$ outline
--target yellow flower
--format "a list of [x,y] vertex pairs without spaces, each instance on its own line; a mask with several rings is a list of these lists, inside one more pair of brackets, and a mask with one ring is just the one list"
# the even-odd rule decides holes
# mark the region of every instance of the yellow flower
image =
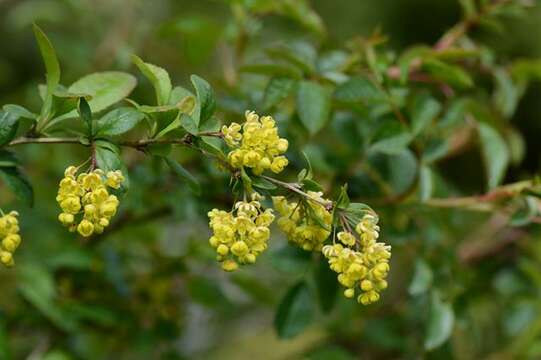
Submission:
[[237,202],[230,213],[222,210],[214,209],[208,213],[209,221],[209,225],[213,233],[209,240],[210,245],[216,250],[218,261],[222,262],[222,268],[227,271],[233,271],[237,269],[240,264],[251,264],[255,262],[258,255],[264,251],[267,247],[267,242],[270,236],[270,231],[268,227],[274,219],[271,209],[263,210],[259,201],[261,197],[254,193],[250,202],[244,201]]
[[81,221],[77,227],[77,231],[84,237],[87,237],[91,236],[94,231],[94,225],[89,221],[85,219]]
[[125,179],[121,171],[117,170],[115,171],[109,171],[107,174],[107,180],[106,184],[110,187],[115,189],[119,189],[122,183]]
[[9,267],[14,265],[13,254],[20,244],[22,239],[18,233],[19,231],[18,219],[17,218],[19,214],[15,211],[12,211],[6,215],[0,216],[0,262],[4,265]]
[[256,113],[247,111],[245,115],[245,121],[243,125],[236,123],[222,127],[222,132],[225,142],[233,150],[228,153],[228,162],[233,168],[249,167],[257,176],[268,169],[276,173],[281,172],[288,164],[287,159],[282,155],[288,150],[288,140],[279,137],[275,121],[272,117],[268,116],[259,117]]
[[71,166],[66,169],[64,178],[60,181],[57,200],[62,210],[58,217],[59,221],[71,231],[77,231],[83,236],[87,237],[95,233],[101,233],[110,223],[111,218],[116,214],[119,203],[118,198],[114,195],[109,194],[108,188],[119,189],[125,178],[120,170],[110,171],[105,175],[103,171],[99,169],[94,170],[88,173],[81,173],[77,176],[78,167]]
[[[308,194],[313,201],[310,200],[299,204],[295,202],[288,203],[284,196],[273,197],[273,203],[275,208],[281,216],[277,222],[279,227],[287,236],[288,240],[307,251],[320,251],[325,241],[330,235],[330,228],[332,221],[332,214],[320,203],[326,201],[322,197],[322,193],[308,192]],[[326,225],[329,228],[323,228],[322,224]],[[316,216],[320,221],[313,220]]]
[[[352,233],[344,231],[338,233],[338,239],[343,243],[323,246],[322,253],[328,260],[330,269],[338,273],[338,282],[347,288],[344,292],[344,296],[348,298],[355,296],[356,289],[360,290],[360,294],[357,298],[358,302],[364,305],[370,304],[379,300],[380,296],[379,292],[385,289],[388,285],[385,279],[389,271],[389,260],[391,256],[391,247],[380,242],[376,242],[379,236],[379,228],[376,216],[366,214],[355,227],[359,242]],[[360,245],[359,249],[350,248],[356,245]]]

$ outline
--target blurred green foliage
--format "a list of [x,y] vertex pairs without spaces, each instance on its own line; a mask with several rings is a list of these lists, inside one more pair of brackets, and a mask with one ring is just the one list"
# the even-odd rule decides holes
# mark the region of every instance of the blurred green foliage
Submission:
[[[90,105],[96,114],[127,96],[150,112],[167,104],[165,75],[132,58],[133,54],[168,71],[174,85],[181,85],[202,99],[207,84],[196,73],[213,85],[218,119],[224,124],[241,119],[246,108],[273,115],[291,145],[289,179],[306,165],[302,152],[307,154],[319,182],[336,198],[340,186],[348,182],[351,200],[369,203],[381,216],[382,238],[394,247],[389,284],[379,303],[366,307],[344,298],[324,260],[291,246],[274,230],[269,249],[257,264],[226,275],[217,267],[208,239],[206,211],[212,207],[229,208],[233,201],[226,174],[191,148],[152,148],[152,157],[126,148],[121,155],[131,183],[115,221],[104,235],[83,242],[58,225],[54,194],[65,167],[86,160],[88,149],[72,144],[14,146],[20,168],[1,171],[0,206],[20,211],[23,240],[14,269],[0,269],[0,359],[207,358],[229,359],[478,358],[537,358],[541,356],[541,250],[539,220],[540,115],[541,43],[536,35],[541,31],[541,8],[533,1],[479,0],[279,1],[5,0],[0,2],[0,104],[18,104],[38,115],[41,103],[38,85],[45,81],[43,64],[31,30],[34,22],[43,27],[57,52],[67,92],[87,93],[97,86],[90,73],[108,71],[115,90]],[[72,97],[56,93],[51,101],[70,110],[63,121],[81,131]],[[124,132],[100,113],[97,130],[114,136]],[[122,102],[114,110],[130,119],[130,127],[144,122]],[[102,146],[103,163],[116,158],[116,149]],[[126,136],[137,140],[143,132],[141,125]],[[212,113],[209,99],[201,113],[203,120]],[[169,132],[167,116],[156,131]],[[30,123],[22,119],[18,136]],[[187,132],[193,124],[180,124]]]

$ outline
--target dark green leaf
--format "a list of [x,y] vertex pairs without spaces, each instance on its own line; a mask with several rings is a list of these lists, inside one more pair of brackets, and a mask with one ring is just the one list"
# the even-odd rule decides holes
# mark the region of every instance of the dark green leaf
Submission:
[[96,135],[113,136],[122,134],[127,132],[134,128],[144,117],[144,114],[133,108],[127,107],[122,107],[113,110],[106,114],[96,122]]
[[197,105],[196,110],[193,116],[195,122],[198,126],[204,123],[213,115],[216,108],[216,102],[213,91],[210,85],[207,81],[196,75],[192,75],[190,79],[196,91],[197,99]]
[[322,257],[317,263],[314,275],[319,303],[321,310],[325,313],[331,312],[336,302],[339,289],[339,285],[337,279],[337,274],[331,270],[326,259]]
[[93,128],[92,113],[90,107],[88,103],[84,98],[80,98],[78,102],[77,110],[80,117],[84,124],[86,125],[89,137],[92,137],[93,133]]
[[104,171],[113,171],[121,169],[122,165],[122,162],[120,158],[120,152],[117,146],[110,142],[102,140],[95,141],[96,146],[95,150],[97,154],[95,154],[98,167]]
[[256,177],[252,178],[252,185],[255,187],[265,190],[272,190],[276,189],[276,185],[265,179],[260,177]]
[[314,306],[313,297],[306,283],[300,282],[288,290],[288,291],[278,307],[274,323],[275,328],[280,338],[291,338],[299,334],[313,321],[314,311]]
[[14,193],[17,198],[31,208],[33,206],[34,198],[34,194],[32,186],[26,176],[19,171],[16,167],[0,167],[0,179],[2,179],[8,188]]
[[192,117],[188,115],[183,113],[184,114],[180,114],[180,126],[181,126],[189,133],[193,135],[197,135],[199,131],[198,132],[198,127],[196,123]]
[[292,93],[296,84],[295,80],[285,77],[274,77],[270,79],[270,80],[266,88],[263,101],[263,109],[269,109],[278,104]]
[[19,117],[13,113],[4,111],[0,111],[0,147],[4,146],[12,140],[16,135],[19,123],[18,122]]
[[314,135],[324,127],[329,119],[330,111],[330,97],[328,91],[322,86],[317,83],[310,81],[302,81],[299,85],[297,93],[297,108],[300,120],[310,134]]
[[176,175],[187,182],[191,190],[196,194],[201,194],[201,187],[199,182],[190,172],[186,170],[183,166],[173,159],[169,157],[165,157],[164,159],[169,167],[173,170]]

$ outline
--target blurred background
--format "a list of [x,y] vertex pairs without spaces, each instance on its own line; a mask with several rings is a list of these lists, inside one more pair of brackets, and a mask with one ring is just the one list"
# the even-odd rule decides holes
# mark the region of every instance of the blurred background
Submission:
[[[389,187],[378,188],[356,164],[355,148],[362,140],[347,138],[347,119],[336,115],[327,134],[314,137],[298,136],[294,126],[287,128],[293,145],[291,177],[302,165],[301,149],[309,154],[318,178],[330,191],[349,181],[352,197],[372,205],[382,216],[382,238],[394,246],[389,288],[379,303],[366,308],[341,296],[328,300],[335,306],[320,306],[322,296],[308,295],[298,319],[291,320],[303,330],[286,339],[279,338],[273,326],[276,309],[289,286],[304,278],[310,283],[329,274],[321,270],[319,260],[290,246],[275,231],[269,249],[256,264],[229,275],[221,271],[208,244],[207,211],[213,207],[228,208],[232,202],[226,175],[188,150],[177,150],[176,157],[202,181],[204,193],[198,198],[156,162],[128,149],[122,153],[130,172],[130,189],[109,232],[87,242],[75,238],[56,221],[58,211],[54,196],[65,167],[85,161],[88,149],[67,145],[19,147],[16,151],[36,192],[34,208],[23,207],[0,183],[0,204],[4,210],[16,209],[21,213],[23,242],[16,256],[17,265],[14,270],[0,268],[0,359],[288,359],[495,358],[541,358],[541,247],[538,223],[510,230],[492,226],[497,215],[453,209],[436,209],[416,203],[385,203],[385,195],[401,194],[415,183],[415,158],[408,153],[387,158],[375,167]],[[152,103],[153,89],[131,64],[131,53],[168,70],[174,83],[189,88],[189,74],[198,74],[208,80],[217,92],[219,117],[225,122],[238,120],[245,108],[261,109],[262,85],[268,80],[235,71],[238,53],[245,64],[264,55],[263,48],[275,43],[301,41],[313,43],[319,52],[333,52],[359,36],[368,37],[377,30],[388,37],[387,50],[399,53],[417,44],[431,45],[463,17],[459,0],[313,0],[298,12],[273,10],[265,1],[150,0],[0,0],[0,104],[16,103],[38,113],[40,102],[36,85],[44,82],[44,68],[30,27],[34,22],[44,29],[54,45],[62,67],[62,84],[68,84],[93,71],[122,70],[138,76],[138,86],[130,97],[141,103]],[[541,58],[541,6],[536,6],[517,17],[503,17],[500,30],[473,29],[472,37],[492,50],[492,54],[502,65],[520,58]],[[506,173],[506,183],[535,176],[541,165],[541,83],[530,84],[510,121],[522,136],[525,156]],[[437,191],[441,196],[479,194],[485,190],[479,150],[472,148],[439,164]],[[501,231],[520,232],[520,241],[486,244]],[[284,127],[284,114],[276,108],[277,118]]]

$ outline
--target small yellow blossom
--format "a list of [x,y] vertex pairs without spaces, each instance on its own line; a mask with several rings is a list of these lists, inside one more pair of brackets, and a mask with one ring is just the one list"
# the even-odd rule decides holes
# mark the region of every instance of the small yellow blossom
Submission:
[[109,224],[112,217],[116,214],[119,203],[118,199],[115,195],[109,194],[108,188],[118,189],[125,179],[121,171],[110,171],[105,175],[103,171],[98,169],[88,173],[81,173],[77,175],[78,168],[71,166],[66,169],[64,178],[60,181],[58,193],[56,199],[62,209],[62,213],[58,215],[58,220],[71,231],[76,231],[84,237],[90,236],[95,233],[101,233]]
[[257,175],[262,173],[266,170],[270,170],[275,173],[281,172],[289,164],[287,159],[283,154],[288,150],[288,140],[279,137],[278,130],[275,122],[273,118],[269,116],[264,116],[260,118],[256,113],[247,111],[245,115],[246,120],[243,125],[234,122],[228,126],[223,126],[221,131],[224,137],[226,144],[232,149],[228,155],[228,161],[231,166],[235,168],[248,167]]
[[15,263],[13,258],[13,254],[20,244],[21,240],[19,233],[18,213],[16,211],[12,211],[6,215],[0,216],[0,262],[4,265],[9,267],[14,265]]
[[[324,241],[330,236],[330,228],[332,221],[332,214],[320,203],[327,201],[322,198],[322,193],[312,192],[307,193],[312,199],[300,204],[293,202],[288,202],[285,197],[281,196],[272,197],[275,208],[281,216],[278,220],[277,223],[280,228],[287,236],[290,241],[307,251],[321,251]],[[318,217],[321,223],[312,218]],[[328,227],[326,228],[322,227],[321,222]]]
[[345,287],[344,296],[351,299],[355,294],[357,288],[361,293],[357,298],[358,302],[367,305],[379,300],[379,293],[387,287],[386,277],[389,271],[389,260],[391,256],[391,247],[375,240],[379,237],[379,227],[375,216],[366,214],[357,225],[355,231],[359,237],[359,250],[352,247],[357,244],[357,240],[353,233],[345,231],[338,233],[338,239],[343,243],[323,246],[322,253],[328,260],[331,269],[339,274],[338,281]]
[[258,255],[264,251],[267,247],[267,243],[270,236],[269,226],[274,220],[272,209],[263,209],[260,202],[260,196],[254,192],[251,201],[240,201],[235,204],[233,211],[227,212],[222,210],[214,209],[208,213],[210,221],[209,224],[213,232],[209,240],[210,245],[216,250],[217,256],[217,260],[222,263],[222,268],[226,271],[233,271],[237,269],[240,264],[251,264],[255,262]]

